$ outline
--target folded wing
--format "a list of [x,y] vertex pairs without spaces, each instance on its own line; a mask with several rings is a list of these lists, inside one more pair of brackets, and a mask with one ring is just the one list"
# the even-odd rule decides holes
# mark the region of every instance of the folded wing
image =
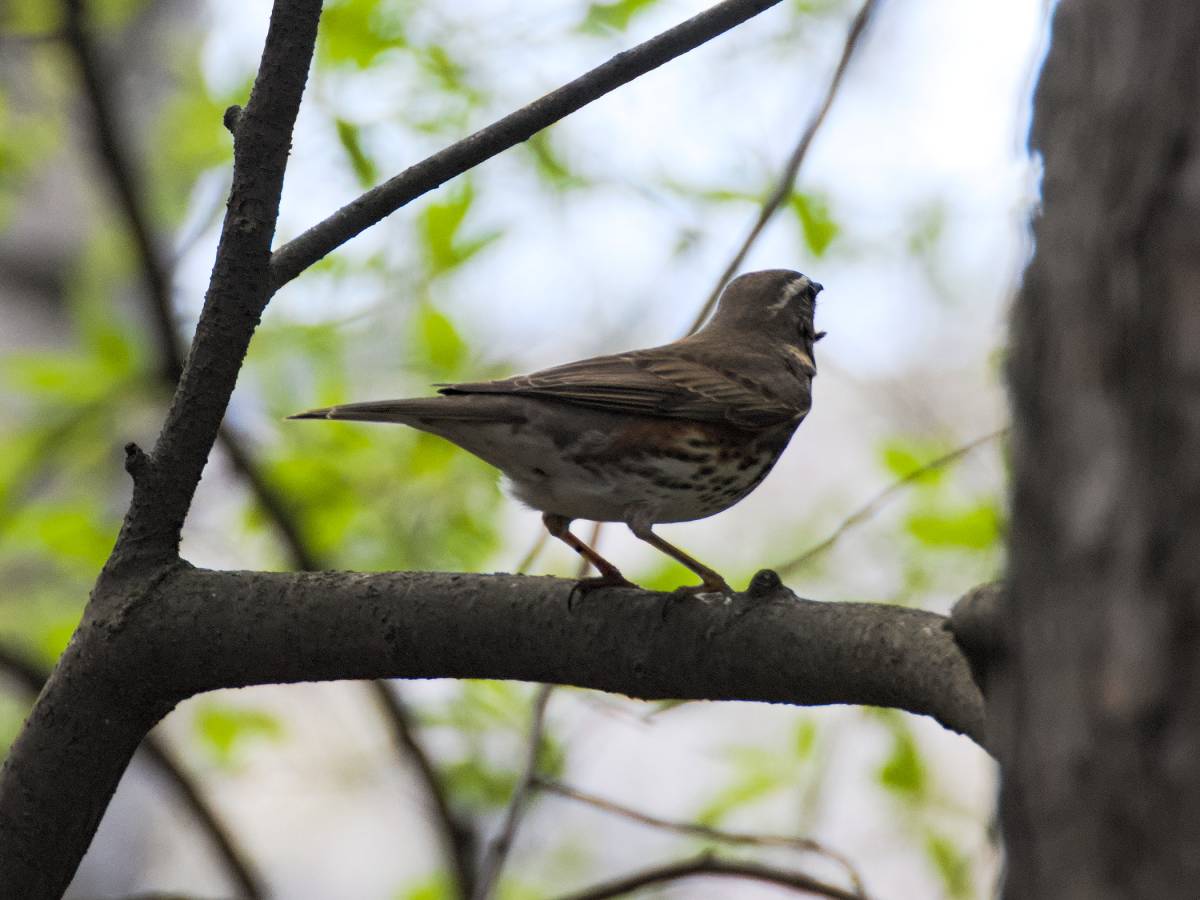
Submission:
[[676,346],[588,359],[498,381],[440,385],[442,394],[501,394],[545,398],[609,411],[711,422],[723,422],[745,427],[765,427],[802,418],[809,409],[807,386],[799,387],[789,399],[772,394],[761,379],[753,379],[741,372],[715,367],[690,355],[685,348]]

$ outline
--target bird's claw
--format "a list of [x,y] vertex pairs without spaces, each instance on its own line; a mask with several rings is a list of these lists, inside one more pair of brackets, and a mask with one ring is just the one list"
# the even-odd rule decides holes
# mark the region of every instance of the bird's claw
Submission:
[[612,575],[604,575],[582,578],[575,583],[568,594],[567,603],[568,612],[573,612],[577,592],[580,599],[587,594],[599,589],[613,587],[621,587],[634,588],[639,587],[619,574]]

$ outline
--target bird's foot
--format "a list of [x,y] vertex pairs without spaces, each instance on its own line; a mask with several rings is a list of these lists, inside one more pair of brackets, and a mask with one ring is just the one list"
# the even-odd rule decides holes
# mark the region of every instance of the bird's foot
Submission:
[[735,592],[724,580],[718,576],[713,579],[707,579],[699,585],[682,586],[674,590],[674,595],[695,596],[707,594],[718,594],[729,596]]
[[567,599],[567,607],[569,612],[573,611],[577,594],[580,599],[587,594],[599,589],[611,587],[618,587],[637,588],[638,586],[617,572],[579,579],[572,588]]

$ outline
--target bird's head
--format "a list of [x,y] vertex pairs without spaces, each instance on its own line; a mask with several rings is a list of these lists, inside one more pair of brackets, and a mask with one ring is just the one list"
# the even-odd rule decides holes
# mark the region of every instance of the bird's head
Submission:
[[822,285],[795,271],[779,269],[746,273],[732,280],[721,295],[716,312],[705,330],[748,332],[768,340],[779,341],[802,348],[811,359],[814,343],[824,336],[824,332],[815,332],[814,319],[817,294],[823,289]]

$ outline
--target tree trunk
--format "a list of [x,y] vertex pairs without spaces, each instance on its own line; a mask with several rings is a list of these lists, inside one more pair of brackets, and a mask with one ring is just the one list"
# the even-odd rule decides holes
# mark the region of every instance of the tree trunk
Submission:
[[989,723],[1004,766],[1002,813],[1009,854],[1008,898],[1111,898],[1193,898],[1200,895],[1200,1],[1063,0],[1055,15],[1051,48],[1037,91],[1031,144],[1044,157],[1044,213],[1035,226],[1036,253],[1015,309],[1009,374],[1014,406],[1014,473],[1009,592],[1005,618],[1007,658],[999,673]]

